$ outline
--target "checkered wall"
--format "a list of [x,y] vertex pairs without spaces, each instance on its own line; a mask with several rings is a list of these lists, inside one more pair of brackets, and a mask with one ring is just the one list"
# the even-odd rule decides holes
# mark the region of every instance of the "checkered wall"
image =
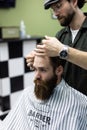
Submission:
[[25,41],[20,40],[5,42],[1,42],[0,45],[0,107],[1,117],[0,115],[1,119],[5,113],[8,114],[5,112],[10,110],[22,91],[22,90],[30,85],[33,85],[33,72],[26,66],[26,62],[25,59],[26,55],[36,47],[37,40],[35,38],[34,40],[30,39],[28,40],[23,40]]

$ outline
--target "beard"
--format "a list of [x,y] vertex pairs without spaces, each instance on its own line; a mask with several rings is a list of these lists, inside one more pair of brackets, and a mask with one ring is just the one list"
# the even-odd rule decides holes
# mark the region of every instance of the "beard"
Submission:
[[46,81],[44,81],[40,79],[39,78],[34,80],[35,86],[34,92],[36,96],[36,98],[41,100],[45,100],[49,99],[53,92],[53,91],[56,86],[57,82],[57,76],[56,75],[54,76],[50,79]]
[[70,13],[65,17],[60,17],[59,15],[58,19],[60,23],[61,26],[69,26],[74,16],[75,12],[73,11],[74,12]]

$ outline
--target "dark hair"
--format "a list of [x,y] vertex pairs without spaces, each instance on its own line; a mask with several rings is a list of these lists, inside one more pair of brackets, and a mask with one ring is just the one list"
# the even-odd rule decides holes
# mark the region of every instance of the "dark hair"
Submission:
[[[87,1],[87,0],[78,0],[77,4],[79,8],[82,8]],[[70,2],[72,0],[67,0]]]
[[52,64],[54,71],[59,65],[60,67],[60,65],[64,67],[66,61],[62,59],[61,59],[57,56],[55,57],[50,57],[50,58],[51,66]]

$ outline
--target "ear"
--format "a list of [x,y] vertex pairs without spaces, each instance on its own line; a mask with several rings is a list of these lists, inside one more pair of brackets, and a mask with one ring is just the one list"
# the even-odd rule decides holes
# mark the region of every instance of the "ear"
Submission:
[[77,6],[78,0],[72,0],[72,2],[75,8]]
[[55,72],[58,77],[61,77],[63,73],[63,67],[61,65],[57,67],[56,72]]

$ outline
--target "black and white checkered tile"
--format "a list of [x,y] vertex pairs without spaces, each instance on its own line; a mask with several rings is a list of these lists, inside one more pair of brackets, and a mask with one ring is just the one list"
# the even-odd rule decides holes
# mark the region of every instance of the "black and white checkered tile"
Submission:
[[[36,39],[32,40],[33,39],[29,40],[23,40],[4,42],[0,42],[0,106],[1,112],[4,113],[9,110],[10,110],[22,91],[22,90],[30,85],[33,85],[33,72],[31,72],[29,68],[26,65],[25,56],[36,47],[37,41]],[[3,114],[0,116],[2,119]]]

